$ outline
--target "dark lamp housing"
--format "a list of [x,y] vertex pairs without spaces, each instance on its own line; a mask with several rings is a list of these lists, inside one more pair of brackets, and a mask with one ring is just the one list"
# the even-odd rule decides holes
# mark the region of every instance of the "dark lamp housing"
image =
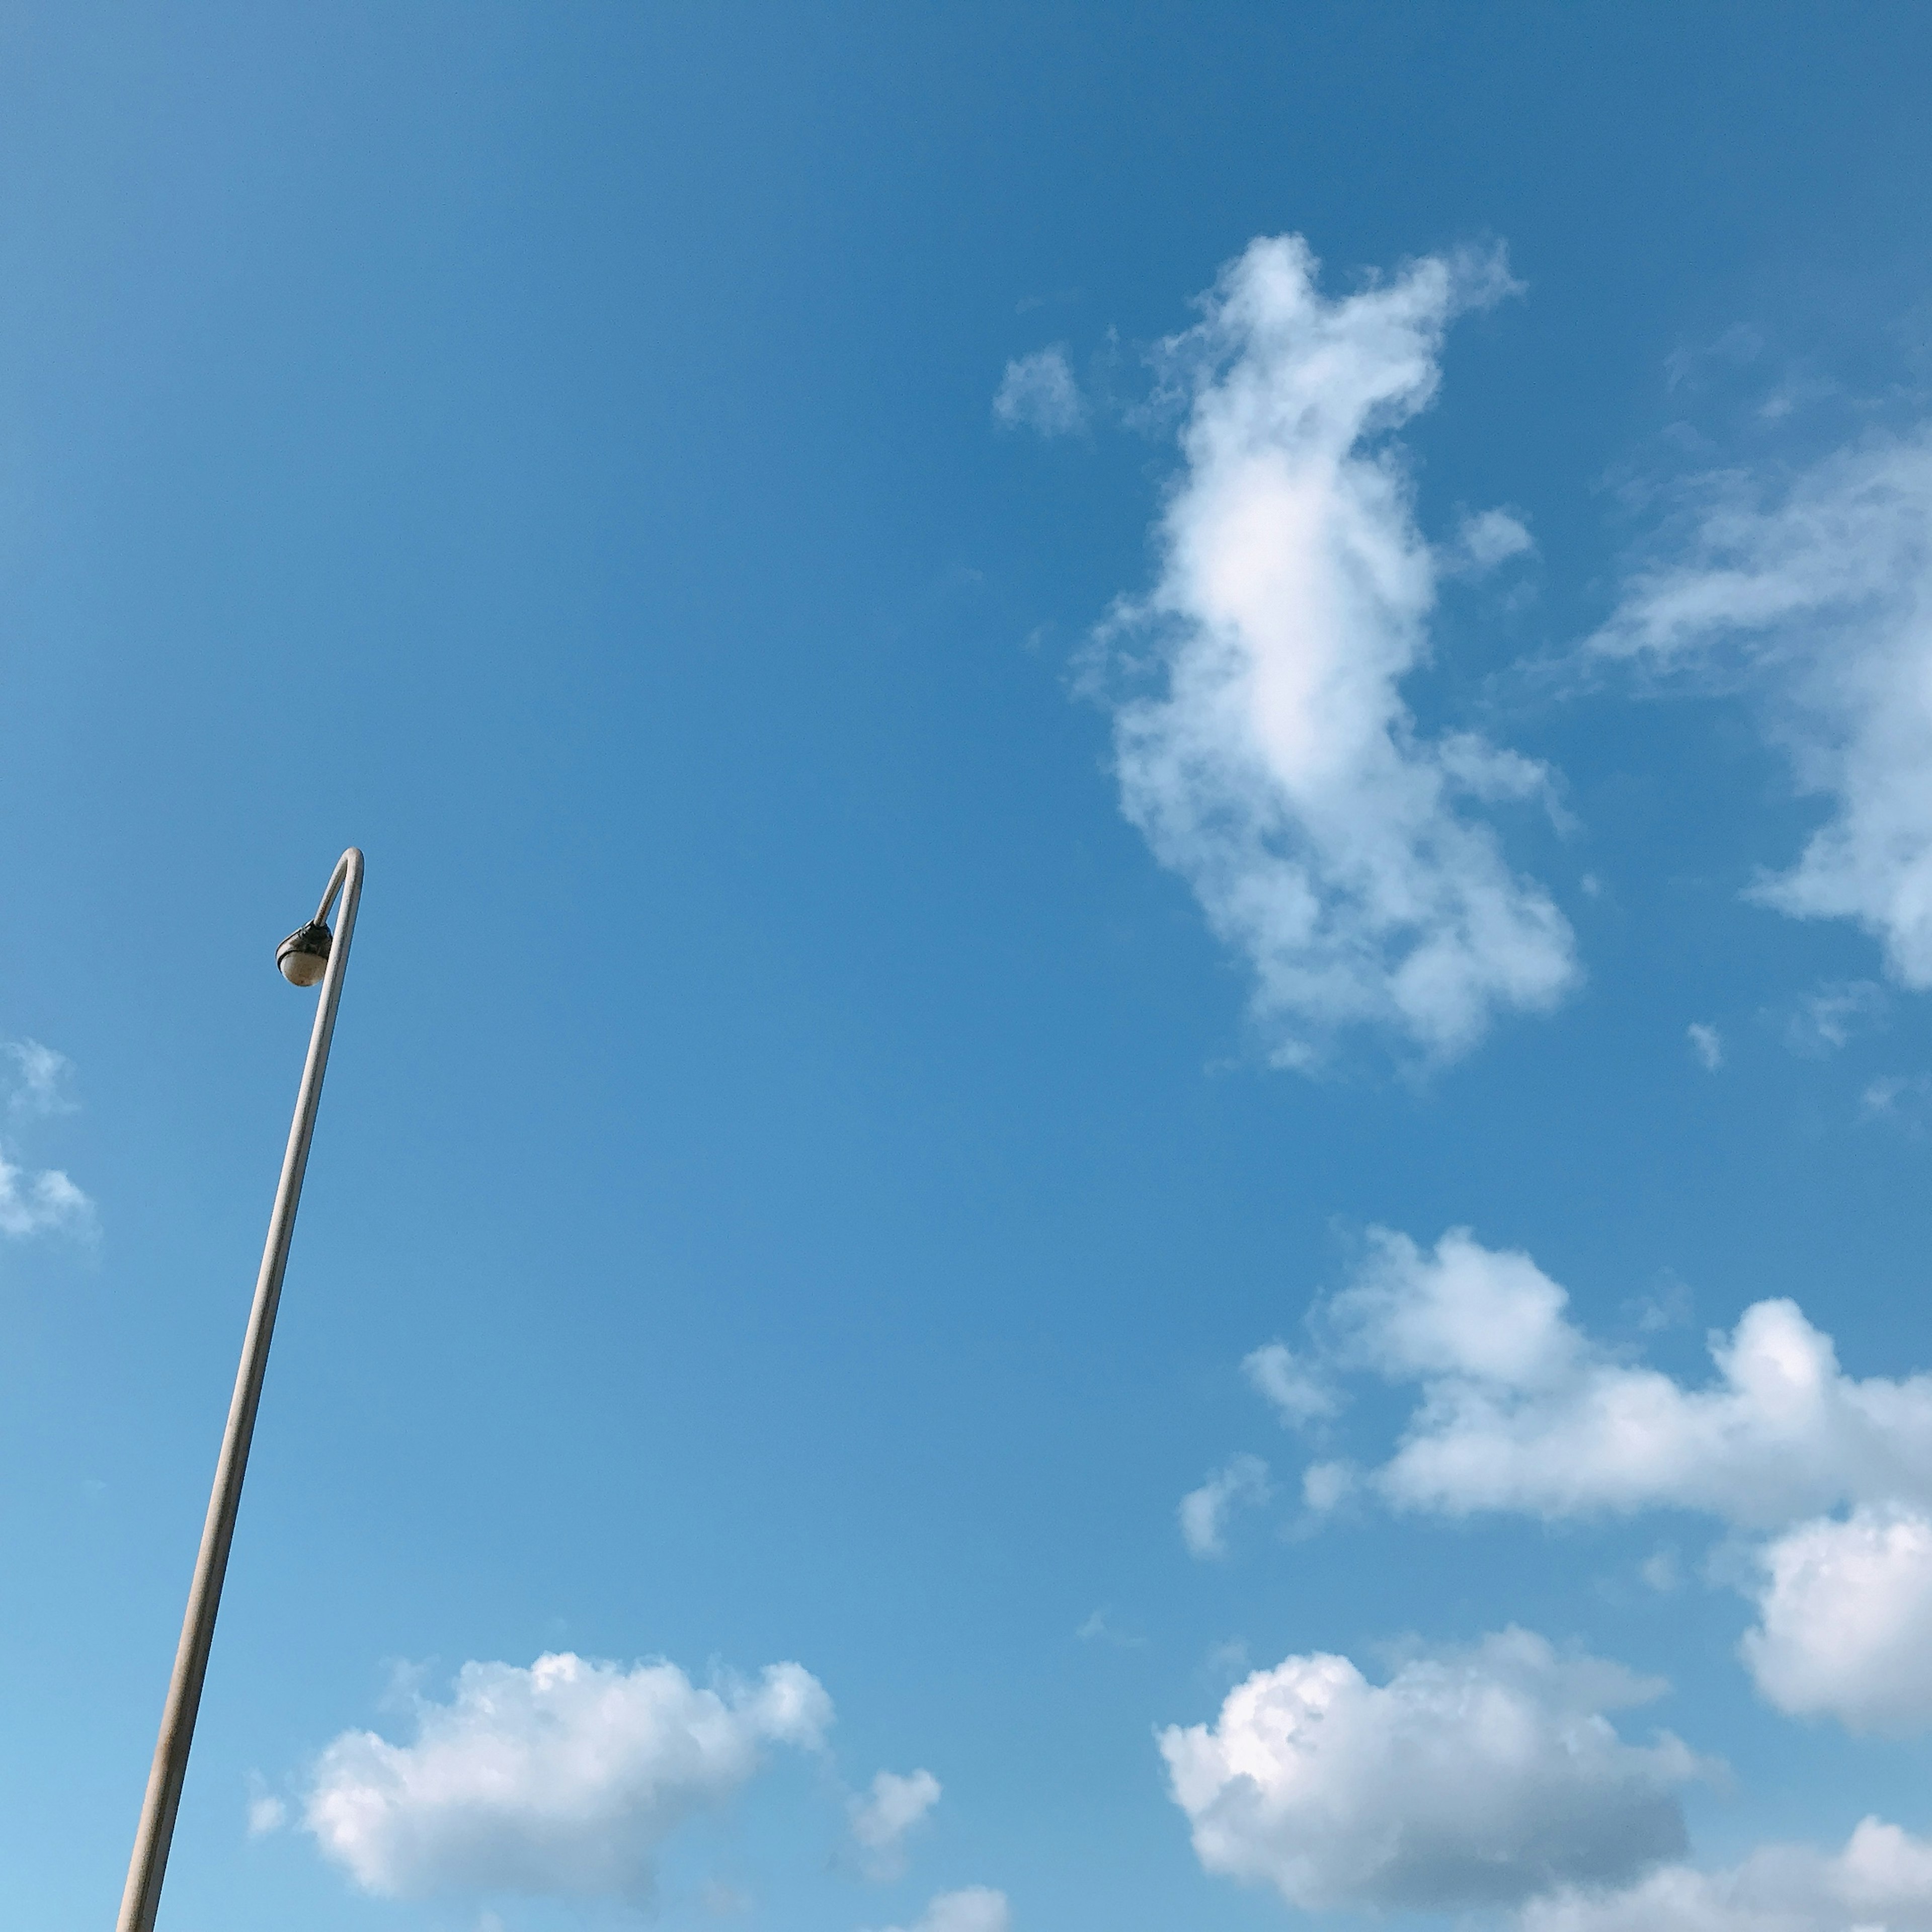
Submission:
[[285,939],[277,950],[277,964],[286,980],[299,988],[313,987],[322,980],[330,956],[333,936],[328,927],[320,920],[312,920]]

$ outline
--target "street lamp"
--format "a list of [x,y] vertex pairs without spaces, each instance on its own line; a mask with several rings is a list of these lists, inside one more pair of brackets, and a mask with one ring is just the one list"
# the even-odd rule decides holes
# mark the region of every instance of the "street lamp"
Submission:
[[[362,853],[352,847],[338,860],[315,918],[282,943],[276,958],[284,976],[298,987],[322,987],[185,1616],[122,1905],[116,1932],[152,1932],[192,1742],[280,1292],[354,926],[364,868]],[[332,935],[325,922],[340,892],[340,909]]]

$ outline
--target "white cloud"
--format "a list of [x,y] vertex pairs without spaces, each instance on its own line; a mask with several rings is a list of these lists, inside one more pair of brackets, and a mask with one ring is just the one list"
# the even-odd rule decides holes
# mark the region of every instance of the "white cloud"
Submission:
[[1694,1022],[1687,1028],[1687,1036],[1694,1054],[1706,1071],[1715,1072],[1722,1066],[1724,1055],[1722,1036],[1715,1025]]
[[1008,362],[993,404],[996,418],[1010,426],[1031,428],[1045,437],[1071,433],[1081,428],[1086,420],[1085,404],[1062,347],[1055,346]]
[[465,1664],[448,1704],[416,1700],[415,1742],[398,1746],[370,1732],[344,1732],[322,1752],[305,1808],[304,1826],[367,1892],[412,1897],[446,1889],[644,1898],[651,1888],[652,1850],[689,1814],[724,1801],[756,1771],[766,1742],[816,1748],[833,1716],[830,1698],[814,1678],[794,1663],[768,1666],[756,1684],[697,1689],[676,1666],[660,1661],[628,1668],[562,1654],[542,1656],[528,1670],[495,1662]]
[[1105,1642],[1118,1648],[1132,1649],[1148,1647],[1149,1640],[1145,1636],[1119,1629],[1113,1624],[1110,1610],[1104,1606],[1093,1611],[1074,1633],[1078,1640],[1086,1642]]
[[1298,1426],[1330,1418],[1340,1407],[1338,1394],[1317,1365],[1298,1355],[1278,1341],[1253,1350],[1242,1362],[1243,1372],[1253,1387],[1274,1406],[1285,1425]]
[[[1525,1254],[1486,1250],[1463,1230],[1451,1230],[1429,1252],[1401,1235],[1376,1230],[1358,1279],[1320,1311],[1337,1363],[1420,1387],[1419,1398],[1392,1455],[1364,1470],[1322,1462],[1304,1473],[1304,1499],[1319,1513],[1364,1490],[1395,1508],[1456,1516],[1508,1511],[1553,1520],[1667,1508],[1697,1511],[1762,1536],[1736,1580],[1759,1613],[1739,1652],[1766,1700],[1792,1714],[1832,1715],[1852,1730],[1910,1732],[1932,1727],[1932,1376],[1852,1378],[1840,1368],[1832,1342],[1789,1300],[1758,1302],[1710,1342],[1714,1377],[1693,1388],[1598,1343],[1570,1320],[1568,1295]],[[1653,1560],[1643,1573],[1659,1588],[1675,1580],[1675,1562]]]
[[[56,1168],[32,1172],[9,1159],[4,1145],[0,1145],[0,1236],[22,1238],[50,1232],[90,1233],[94,1228],[94,1205],[64,1172]],[[11,1062],[14,1076],[4,1082],[8,1114],[16,1120],[77,1111],[67,1090],[74,1070],[67,1058],[34,1040],[0,1042],[0,1064]]]
[[1250,1674],[1252,1668],[1249,1644],[1245,1639],[1233,1638],[1210,1644],[1203,1660],[1203,1668],[1210,1676],[1227,1682],[1240,1679]]
[[1232,1690],[1214,1725],[1168,1728],[1158,1737],[1174,1800],[1190,1816],[1196,1853],[1208,1872],[1274,1886],[1290,1905],[1311,1910],[1342,1908],[1448,1910],[1516,1903],[1564,1882],[1621,1885],[1660,1860],[1682,1855],[1685,1838],[1676,1788],[1706,1768],[1667,1733],[1647,1747],[1624,1743],[1604,1713],[1650,1701],[1664,1688],[1595,1658],[1562,1658],[1538,1635],[1514,1629],[1490,1636],[1470,1652],[1415,1658],[1376,1687],[1346,1657],[1295,1655]]
[[1421,1397],[1395,1454],[1366,1479],[1392,1505],[1456,1515],[1507,1510],[1551,1519],[1670,1506],[1703,1511],[1740,1526],[1778,1528],[1845,1503],[1915,1501],[1932,1506],[1932,1377],[1853,1378],[1840,1370],[1832,1342],[1788,1300],[1765,1300],[1746,1309],[1731,1334],[1712,1338],[1714,1380],[1694,1389],[1595,1344],[1568,1319],[1567,1294],[1525,1255],[1487,1250],[1457,1229],[1426,1253],[1402,1235],[1377,1231],[1362,1277],[1328,1310],[1345,1359],[1397,1382],[1420,1382]]
[[934,1896],[910,1932],[1009,1932],[1011,1920],[1008,1900],[1003,1892],[986,1887],[974,1886]]
[[31,1115],[62,1114],[79,1110],[68,1091],[73,1073],[72,1063],[64,1055],[32,1040],[0,1042],[0,1052],[14,1063],[19,1074],[8,1100],[10,1113]]
[[253,1838],[271,1834],[281,1828],[286,1821],[288,1809],[282,1799],[273,1794],[258,1772],[250,1772],[248,1782],[249,1794],[246,1810],[248,1835]]
[[1760,1554],[1765,1580],[1759,1598],[1760,1623],[1743,1638],[1740,1652],[1762,1694],[1778,1708],[1795,1714],[1830,1714],[1855,1730],[1906,1735],[1932,1724],[1932,1514],[1895,1505],[1858,1508],[1846,1518],[1810,1520],[1770,1542]]
[[30,1172],[9,1161],[0,1151],[0,1234],[22,1238],[52,1232],[86,1232],[93,1224],[93,1205],[87,1196],[60,1169]]
[[1324,1514],[1337,1508],[1354,1492],[1357,1480],[1356,1473],[1346,1464],[1336,1460],[1311,1464],[1304,1472],[1303,1481],[1304,1501],[1310,1509]]
[[1260,1458],[1244,1452],[1235,1456],[1200,1488],[1186,1495],[1179,1506],[1178,1514],[1183,1538],[1191,1554],[1201,1558],[1219,1557],[1226,1554],[1224,1533],[1228,1518],[1238,1506],[1264,1503],[1271,1492],[1267,1465]]
[[1767,482],[1735,471],[1700,478],[1686,490],[1684,513],[1625,584],[1618,606],[1592,644],[1600,653],[1748,685],[1763,696],[1769,728],[1790,758],[1800,789],[1830,801],[1830,814],[1787,872],[1760,881],[1753,896],[1789,915],[1852,919],[1880,940],[1888,971],[1908,988],[1932,987],[1932,796],[1923,780],[1932,759],[1932,429],[1870,437],[1803,471]]
[[1912,1134],[1922,1134],[1932,1112],[1932,1078],[1922,1074],[1912,1076],[1889,1076],[1876,1078],[1868,1083],[1861,1094],[1860,1110],[1867,1118],[1886,1120]]
[[1828,982],[1797,1001],[1784,1018],[1784,1042],[1795,1053],[1809,1058],[1824,1058],[1846,1046],[1854,1034],[1881,1021],[1887,1000],[1883,988],[1870,980]]
[[883,1880],[899,1876],[905,1866],[904,1841],[908,1834],[925,1819],[943,1793],[940,1781],[922,1768],[904,1776],[883,1770],[874,1777],[868,1792],[848,1802],[852,1834],[866,1853],[868,1875]]
[[1759,1848],[1735,1869],[1708,1874],[1676,1864],[1659,1869],[1627,1889],[1607,1893],[1570,1890],[1530,1903],[1520,1915],[1520,1932],[1932,1932],[1932,1844],[1870,1816],[1858,1825],[1842,1852],[1828,1856],[1804,1845],[1774,1845]]
[[1676,1552],[1666,1548],[1653,1552],[1640,1566],[1639,1574],[1647,1586],[1661,1594],[1672,1594],[1678,1587],[1682,1580]]
[[1463,518],[1454,544],[1444,560],[1444,567],[1455,574],[1481,575],[1512,558],[1533,552],[1536,544],[1525,523],[1516,514],[1497,508]]
[[[1316,286],[1318,265],[1299,237],[1257,240],[1220,278],[1197,327],[1163,346],[1190,403],[1180,441],[1185,462],[1159,527],[1161,576],[1144,602],[1122,607],[1102,636],[1120,678],[1161,674],[1158,692],[1115,693],[1115,744],[1124,809],[1162,862],[1189,881],[1215,932],[1253,970],[1252,1013],[1276,1064],[1312,1064],[1345,1027],[1378,1025],[1440,1060],[1472,1046],[1498,1010],[1548,1009],[1577,979],[1570,928],[1545,891],[1512,870],[1480,805],[1550,796],[1546,769],[1469,734],[1424,737],[1402,698],[1402,681],[1426,660],[1437,562],[1416,526],[1406,469],[1391,434],[1433,399],[1443,334],[1457,312],[1491,302],[1511,287],[1500,256],[1426,258],[1352,296],[1330,301]],[[1142,639],[1154,646],[1151,666],[1134,656]]]

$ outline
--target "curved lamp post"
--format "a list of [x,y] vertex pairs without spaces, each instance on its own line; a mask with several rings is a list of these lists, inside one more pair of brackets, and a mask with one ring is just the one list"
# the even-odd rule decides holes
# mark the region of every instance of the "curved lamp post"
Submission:
[[[188,1762],[303,1179],[350,946],[363,877],[363,854],[352,847],[338,860],[315,917],[281,944],[277,964],[292,985],[322,988],[245,1338],[245,1341],[118,1924],[118,1932],[152,1932]],[[341,907],[333,934],[325,922],[340,892]]]

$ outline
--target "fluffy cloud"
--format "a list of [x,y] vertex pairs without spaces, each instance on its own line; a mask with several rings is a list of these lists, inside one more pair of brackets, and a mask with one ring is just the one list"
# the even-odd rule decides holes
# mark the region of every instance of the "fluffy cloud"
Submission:
[[1760,1555],[1765,1580],[1759,1599],[1760,1622],[1743,1639],[1741,1652],[1762,1692],[1778,1708],[1796,1714],[1832,1714],[1853,1730],[1903,1734],[1932,1724],[1932,1517],[1923,1510],[1892,1506],[1859,1508],[1844,1521],[1827,1518],[1806,1522],[1768,1544]]
[[940,1782],[928,1772],[922,1768],[904,1777],[883,1770],[874,1777],[868,1792],[849,1800],[848,1810],[853,1835],[866,1854],[868,1874],[881,1880],[898,1876],[904,1869],[904,1840],[908,1833],[924,1820],[943,1793]]
[[994,401],[995,417],[1006,425],[1030,427],[1046,437],[1073,432],[1084,425],[1086,412],[1083,398],[1062,348],[1056,346],[1008,362]]
[[1009,1932],[1011,1920],[1008,1902],[1004,1893],[990,1888],[975,1886],[935,1896],[910,1932]]
[[1531,1903],[1520,1915],[1520,1932],[1932,1932],[1932,1844],[1873,1817],[1859,1823],[1842,1852],[1829,1856],[1802,1845],[1762,1846],[1733,1870],[1709,1874],[1677,1864],[1658,1870],[1628,1888],[1610,1893],[1571,1889]]
[[1604,1713],[1648,1702],[1664,1688],[1594,1658],[1561,1658],[1540,1636],[1513,1629],[1487,1638],[1472,1652],[1414,1658],[1377,1687],[1340,1655],[1303,1654],[1250,1677],[1228,1695],[1214,1725],[1168,1729],[1159,1736],[1174,1800],[1190,1817],[1196,1855],[1209,1872],[1275,1886],[1290,1905],[1309,1909],[1449,1909],[1516,1903],[1564,1883],[1617,1886],[1682,1851],[1685,1837],[1676,1789],[1704,1768],[1682,1744],[1666,1733],[1648,1747],[1623,1742]]
[[1932,1726],[1932,1376],[1852,1378],[1839,1366],[1832,1342],[1789,1300],[1749,1306],[1730,1333],[1712,1338],[1712,1378],[1693,1388],[1595,1342],[1570,1318],[1568,1294],[1525,1254],[1486,1249],[1464,1230],[1451,1230],[1430,1251],[1400,1234],[1376,1230],[1358,1278],[1318,1312],[1333,1364],[1419,1386],[1420,1396],[1392,1455],[1365,1470],[1322,1461],[1305,1472],[1304,1499],[1318,1511],[1365,1491],[1394,1508],[1458,1516],[1506,1510],[1550,1520],[1670,1508],[1698,1511],[1760,1536],[1747,1591],[1759,1613],[1739,1652],[1767,1700],[1793,1714],[1833,1715],[1852,1729],[1912,1732]]
[[1789,870],[1754,889],[1761,902],[1798,917],[1846,917],[1878,938],[1891,975],[1910,988],[1932,987],[1932,797],[1923,781],[1932,758],[1932,429],[1870,437],[1772,486],[1736,472],[1700,479],[1687,490],[1682,514],[1627,583],[1616,612],[1592,643],[1600,653],[1748,686],[1762,695],[1772,731],[1790,756],[1800,788],[1831,801],[1830,814]]
[[1494,1510],[1552,1518],[1671,1506],[1706,1511],[1734,1524],[1774,1528],[1846,1503],[1916,1500],[1932,1504],[1932,1377],[1854,1378],[1840,1370],[1832,1344],[1789,1300],[1766,1300],[1746,1309],[1731,1334],[1713,1338],[1714,1381],[1694,1389],[1597,1346],[1568,1319],[1567,1294],[1524,1254],[1486,1250],[1459,1229],[1425,1252],[1404,1236],[1378,1231],[1362,1277],[1328,1307],[1343,1360],[1422,1388],[1420,1402],[1394,1454],[1369,1480],[1394,1506],[1459,1515]]
[[1267,1465],[1258,1457],[1246,1453],[1237,1454],[1201,1487],[1183,1497],[1178,1513],[1183,1538],[1190,1552],[1198,1558],[1217,1557],[1226,1554],[1224,1531],[1228,1516],[1238,1505],[1265,1502],[1271,1492]]
[[[1115,694],[1115,746],[1124,808],[1160,860],[1189,881],[1214,930],[1253,970],[1252,1012],[1276,1064],[1309,1065],[1343,1027],[1378,1024],[1439,1060],[1472,1046],[1498,1010],[1549,1008],[1576,979],[1570,929],[1544,890],[1512,870],[1480,806],[1548,796],[1544,767],[1467,733],[1430,740],[1419,732],[1401,694],[1403,680],[1426,660],[1438,562],[1416,526],[1405,466],[1391,435],[1433,398],[1443,334],[1457,312],[1492,301],[1510,286],[1500,256],[1424,259],[1348,298],[1324,298],[1306,244],[1294,236],[1256,241],[1222,276],[1196,328],[1165,344],[1165,358],[1188,399],[1181,472],[1157,531],[1163,568],[1149,597],[1121,609],[1105,634],[1124,680],[1152,668],[1162,688]],[[1505,533],[1484,526],[1492,552]]]
[[1692,1022],[1687,1027],[1687,1037],[1694,1055],[1706,1071],[1716,1072],[1722,1066],[1724,1055],[1723,1037],[1715,1026],[1707,1023]]
[[830,1700],[818,1682],[795,1663],[770,1666],[756,1684],[698,1689],[676,1666],[659,1661],[628,1669],[565,1654],[544,1655],[527,1670],[496,1662],[465,1664],[448,1704],[418,1701],[415,1742],[399,1746],[368,1731],[344,1733],[322,1751],[305,1808],[305,1826],[364,1890],[388,1896],[418,1896],[446,1889],[643,1898],[651,1889],[652,1850],[685,1816],[725,1800],[754,1774],[767,1742],[816,1748],[832,1717]]

